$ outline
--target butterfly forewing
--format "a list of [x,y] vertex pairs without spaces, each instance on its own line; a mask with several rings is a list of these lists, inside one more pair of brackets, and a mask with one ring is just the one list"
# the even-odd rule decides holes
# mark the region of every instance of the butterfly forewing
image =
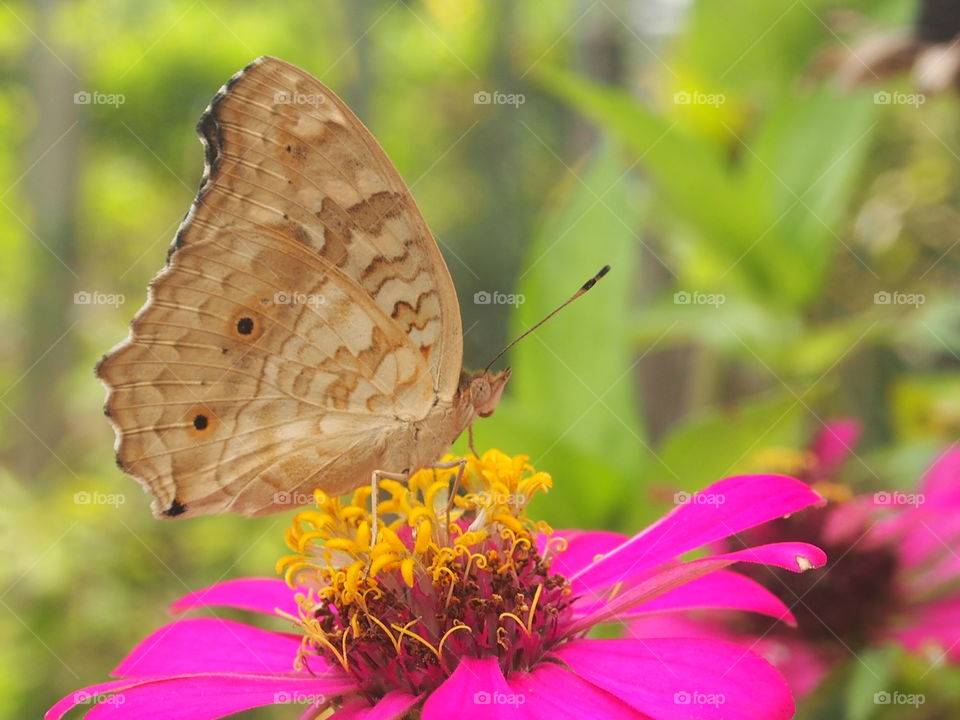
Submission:
[[109,389],[106,409],[118,433],[118,464],[156,495],[155,512],[172,515],[233,511],[255,514],[283,508],[294,490],[344,492],[363,483],[380,464],[383,443],[403,420],[424,418],[439,399],[449,403],[456,390],[463,355],[459,311],[452,283],[435,242],[401,178],[366,129],[334,94],[305,72],[277,59],[261,58],[232,79],[217,95],[197,126],[208,153],[199,195],[178,233],[164,269],[152,283],[149,300],[133,320],[130,337],[102,360],[97,372]]

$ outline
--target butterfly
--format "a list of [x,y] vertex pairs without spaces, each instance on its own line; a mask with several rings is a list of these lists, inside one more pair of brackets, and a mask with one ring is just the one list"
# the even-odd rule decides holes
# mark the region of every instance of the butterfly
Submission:
[[403,180],[374,138],[340,98],[307,72],[277,58],[261,57],[233,76],[216,94],[196,126],[206,154],[199,191],[174,238],[165,266],[150,284],[147,301],[132,320],[129,337],[103,357],[95,371],[107,389],[105,412],[115,428],[117,465],[154,495],[153,512],[161,518],[231,512],[256,516],[311,502],[315,488],[334,496],[352,491],[379,475],[401,479],[435,463],[474,419],[492,414],[511,373],[462,370],[463,340],[457,294],[437,244]]

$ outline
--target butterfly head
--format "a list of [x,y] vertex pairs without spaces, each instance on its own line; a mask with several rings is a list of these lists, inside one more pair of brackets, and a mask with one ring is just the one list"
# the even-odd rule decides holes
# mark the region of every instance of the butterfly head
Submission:
[[510,377],[512,371],[508,368],[502,372],[492,373],[485,370],[462,374],[460,384],[461,392],[466,398],[476,414],[481,417],[487,417],[491,415],[499,402],[506,384]]

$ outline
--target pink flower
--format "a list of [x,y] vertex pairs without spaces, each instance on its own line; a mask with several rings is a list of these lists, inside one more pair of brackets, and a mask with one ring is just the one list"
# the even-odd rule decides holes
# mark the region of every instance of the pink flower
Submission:
[[747,610],[792,622],[791,611],[761,584],[727,568],[739,562],[769,565],[796,573],[825,563],[824,552],[809,544],[785,541],[682,560],[684,554],[822,501],[801,481],[778,475],[739,476],[723,480],[696,494],[653,525],[629,538],[606,532],[570,531],[554,533],[524,515],[527,495],[550,486],[550,476],[533,472],[523,456],[511,458],[492,450],[472,462],[448,525],[446,501],[438,498],[450,475],[421,470],[407,485],[383,483],[390,497],[379,504],[379,514],[389,520],[372,541],[365,492],[348,505],[318,494],[318,509],[300,513],[286,539],[299,553],[280,562],[295,590],[279,579],[237,579],[194,592],[173,605],[175,613],[202,608],[228,607],[294,620],[299,632],[278,632],[215,617],[180,618],[144,639],[115,670],[116,680],[88,687],[61,700],[46,714],[46,720],[59,720],[73,706],[94,701],[86,716],[91,719],[211,720],[257,706],[291,704],[303,720],[335,708],[334,719],[449,718],[591,718],[771,720],[791,718],[794,708],[788,686],[768,662],[736,644],[703,636],[592,639],[585,636],[597,623],[698,608]]
[[953,549],[960,538],[960,450],[950,449],[935,461],[913,493],[883,492],[848,498],[849,491],[831,480],[845,458],[850,455],[859,435],[859,426],[852,420],[829,424],[812,443],[813,461],[802,475],[824,494],[839,498],[835,503],[743,532],[720,548],[729,550],[751,544],[775,542],[787,537],[813,543],[823,548],[832,562],[823,571],[802,576],[782,572],[774,568],[750,568],[745,572],[783,600],[797,616],[797,627],[772,624],[754,616],[750,621],[709,618],[700,621],[649,619],[633,630],[646,633],[709,632],[715,637],[739,642],[744,648],[760,653],[783,673],[798,697],[811,693],[831,670],[865,648],[893,642],[915,652],[929,652],[953,662],[960,660],[960,559]]

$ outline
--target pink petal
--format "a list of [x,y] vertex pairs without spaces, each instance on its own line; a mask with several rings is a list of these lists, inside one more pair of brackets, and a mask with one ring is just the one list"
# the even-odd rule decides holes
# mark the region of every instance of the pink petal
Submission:
[[673,559],[686,552],[823,501],[821,497],[799,480],[780,475],[746,475],[722,480],[697,493],[686,503],[677,507],[660,520],[579,572],[574,578],[581,587],[609,586]]
[[902,628],[892,633],[893,637],[900,641],[908,650],[919,653],[932,648],[942,652],[952,661],[960,660],[960,596],[951,599],[913,607]]
[[734,644],[712,640],[681,638],[651,638],[642,640],[576,640],[561,646],[552,653],[578,675],[594,685],[607,691],[650,717],[674,720],[787,720],[793,716],[794,706],[787,683],[766,661]]
[[388,693],[373,706],[369,705],[364,699],[359,699],[346,705],[327,719],[329,720],[398,720],[420,701],[422,695],[415,696],[403,691],[395,690]]
[[705,617],[688,615],[679,613],[660,613],[631,616],[627,628],[628,636],[636,639],[675,637],[686,637],[707,638],[732,642],[739,640],[716,613],[709,614]]
[[632,617],[637,614],[696,609],[718,609],[747,611],[767,615],[794,625],[796,621],[793,615],[781,599],[755,580],[736,572],[724,570],[718,570],[680,586],[642,604],[619,618]]
[[[78,705],[89,702],[92,698],[106,695],[115,690],[125,687],[129,687],[151,681],[148,677],[135,680],[125,679],[105,682],[93,685],[71,693],[60,700],[45,713],[44,720],[60,720],[69,710]],[[152,678],[156,680],[162,678]]]
[[558,720],[583,720],[587,718],[607,720],[650,720],[609,693],[591,684],[579,676],[560,666],[550,663],[540,663],[530,672],[511,674],[508,680],[512,693],[519,698],[523,697],[523,705],[530,717]]
[[48,712],[45,720],[58,720],[66,710],[91,698],[98,700],[84,716],[86,720],[214,720],[255,707],[278,704],[309,704],[322,697],[331,699],[355,689],[352,681],[343,677],[332,679],[244,674],[210,674],[146,679],[113,683],[109,689],[103,685],[87,688],[88,695],[67,703],[63,701]]
[[786,679],[796,697],[805,696],[817,688],[831,668],[830,663],[816,653],[802,640],[781,634],[760,636],[734,634],[720,618],[714,616],[693,618],[679,614],[642,615],[630,621],[629,628],[630,637],[643,639],[652,638],[685,637],[711,639],[734,643],[764,658]]
[[960,504],[960,449],[951,446],[948,450],[940,454],[926,473],[917,490],[925,496],[925,505],[932,507],[957,508]]
[[272,632],[232,621],[215,618],[189,618],[172,623],[158,629],[139,644],[121,663],[113,673],[120,677],[138,677],[195,673],[238,672],[293,674],[295,661],[301,644],[300,636]]
[[[629,538],[623,534],[605,531],[555,531],[551,537],[561,537],[567,541],[566,549],[555,554],[551,563],[551,571],[569,577],[594,562],[598,555],[604,555],[619,546]],[[540,547],[541,553],[545,547]]]
[[823,543],[836,544],[854,542],[858,544],[863,534],[875,520],[876,510],[869,498],[860,496],[845,502],[830,505],[826,512],[822,533]]
[[503,720],[529,717],[528,713],[524,712],[525,698],[519,698],[508,685],[495,658],[476,658],[464,657],[451,675],[425,700],[421,720],[445,720],[462,717],[474,720]]
[[226,581],[197,591],[192,592],[173,603],[171,610],[175,613],[181,613],[194,608],[215,606],[236,608],[275,616],[278,610],[297,617],[298,609],[295,600],[295,592],[281,580],[273,578],[241,578]]
[[818,461],[822,474],[829,475],[835,472],[843,462],[852,454],[861,434],[861,424],[855,419],[838,419],[828,422],[816,436],[812,444],[811,449]]
[[949,511],[920,509],[907,509],[902,512],[910,517],[904,519],[904,532],[895,547],[904,566],[914,568],[934,563],[945,555],[953,557],[951,548],[955,547],[960,539],[960,513]]
[[567,633],[572,635],[599,623],[619,618],[626,612],[699,578],[738,562],[751,562],[778,566],[796,572],[823,566],[827,558],[821,549],[805,543],[772,543],[725,554],[693,560],[668,567],[660,571],[644,576],[633,575],[629,580],[618,587],[618,594],[611,597],[588,587],[581,590],[600,601],[588,612],[572,623]]
[[776,668],[786,679],[795,697],[804,697],[817,689],[831,669],[831,664],[823,657],[814,652],[808,644],[796,638],[776,637],[768,636],[754,640],[747,638],[741,638],[740,643],[749,650],[759,654]]

